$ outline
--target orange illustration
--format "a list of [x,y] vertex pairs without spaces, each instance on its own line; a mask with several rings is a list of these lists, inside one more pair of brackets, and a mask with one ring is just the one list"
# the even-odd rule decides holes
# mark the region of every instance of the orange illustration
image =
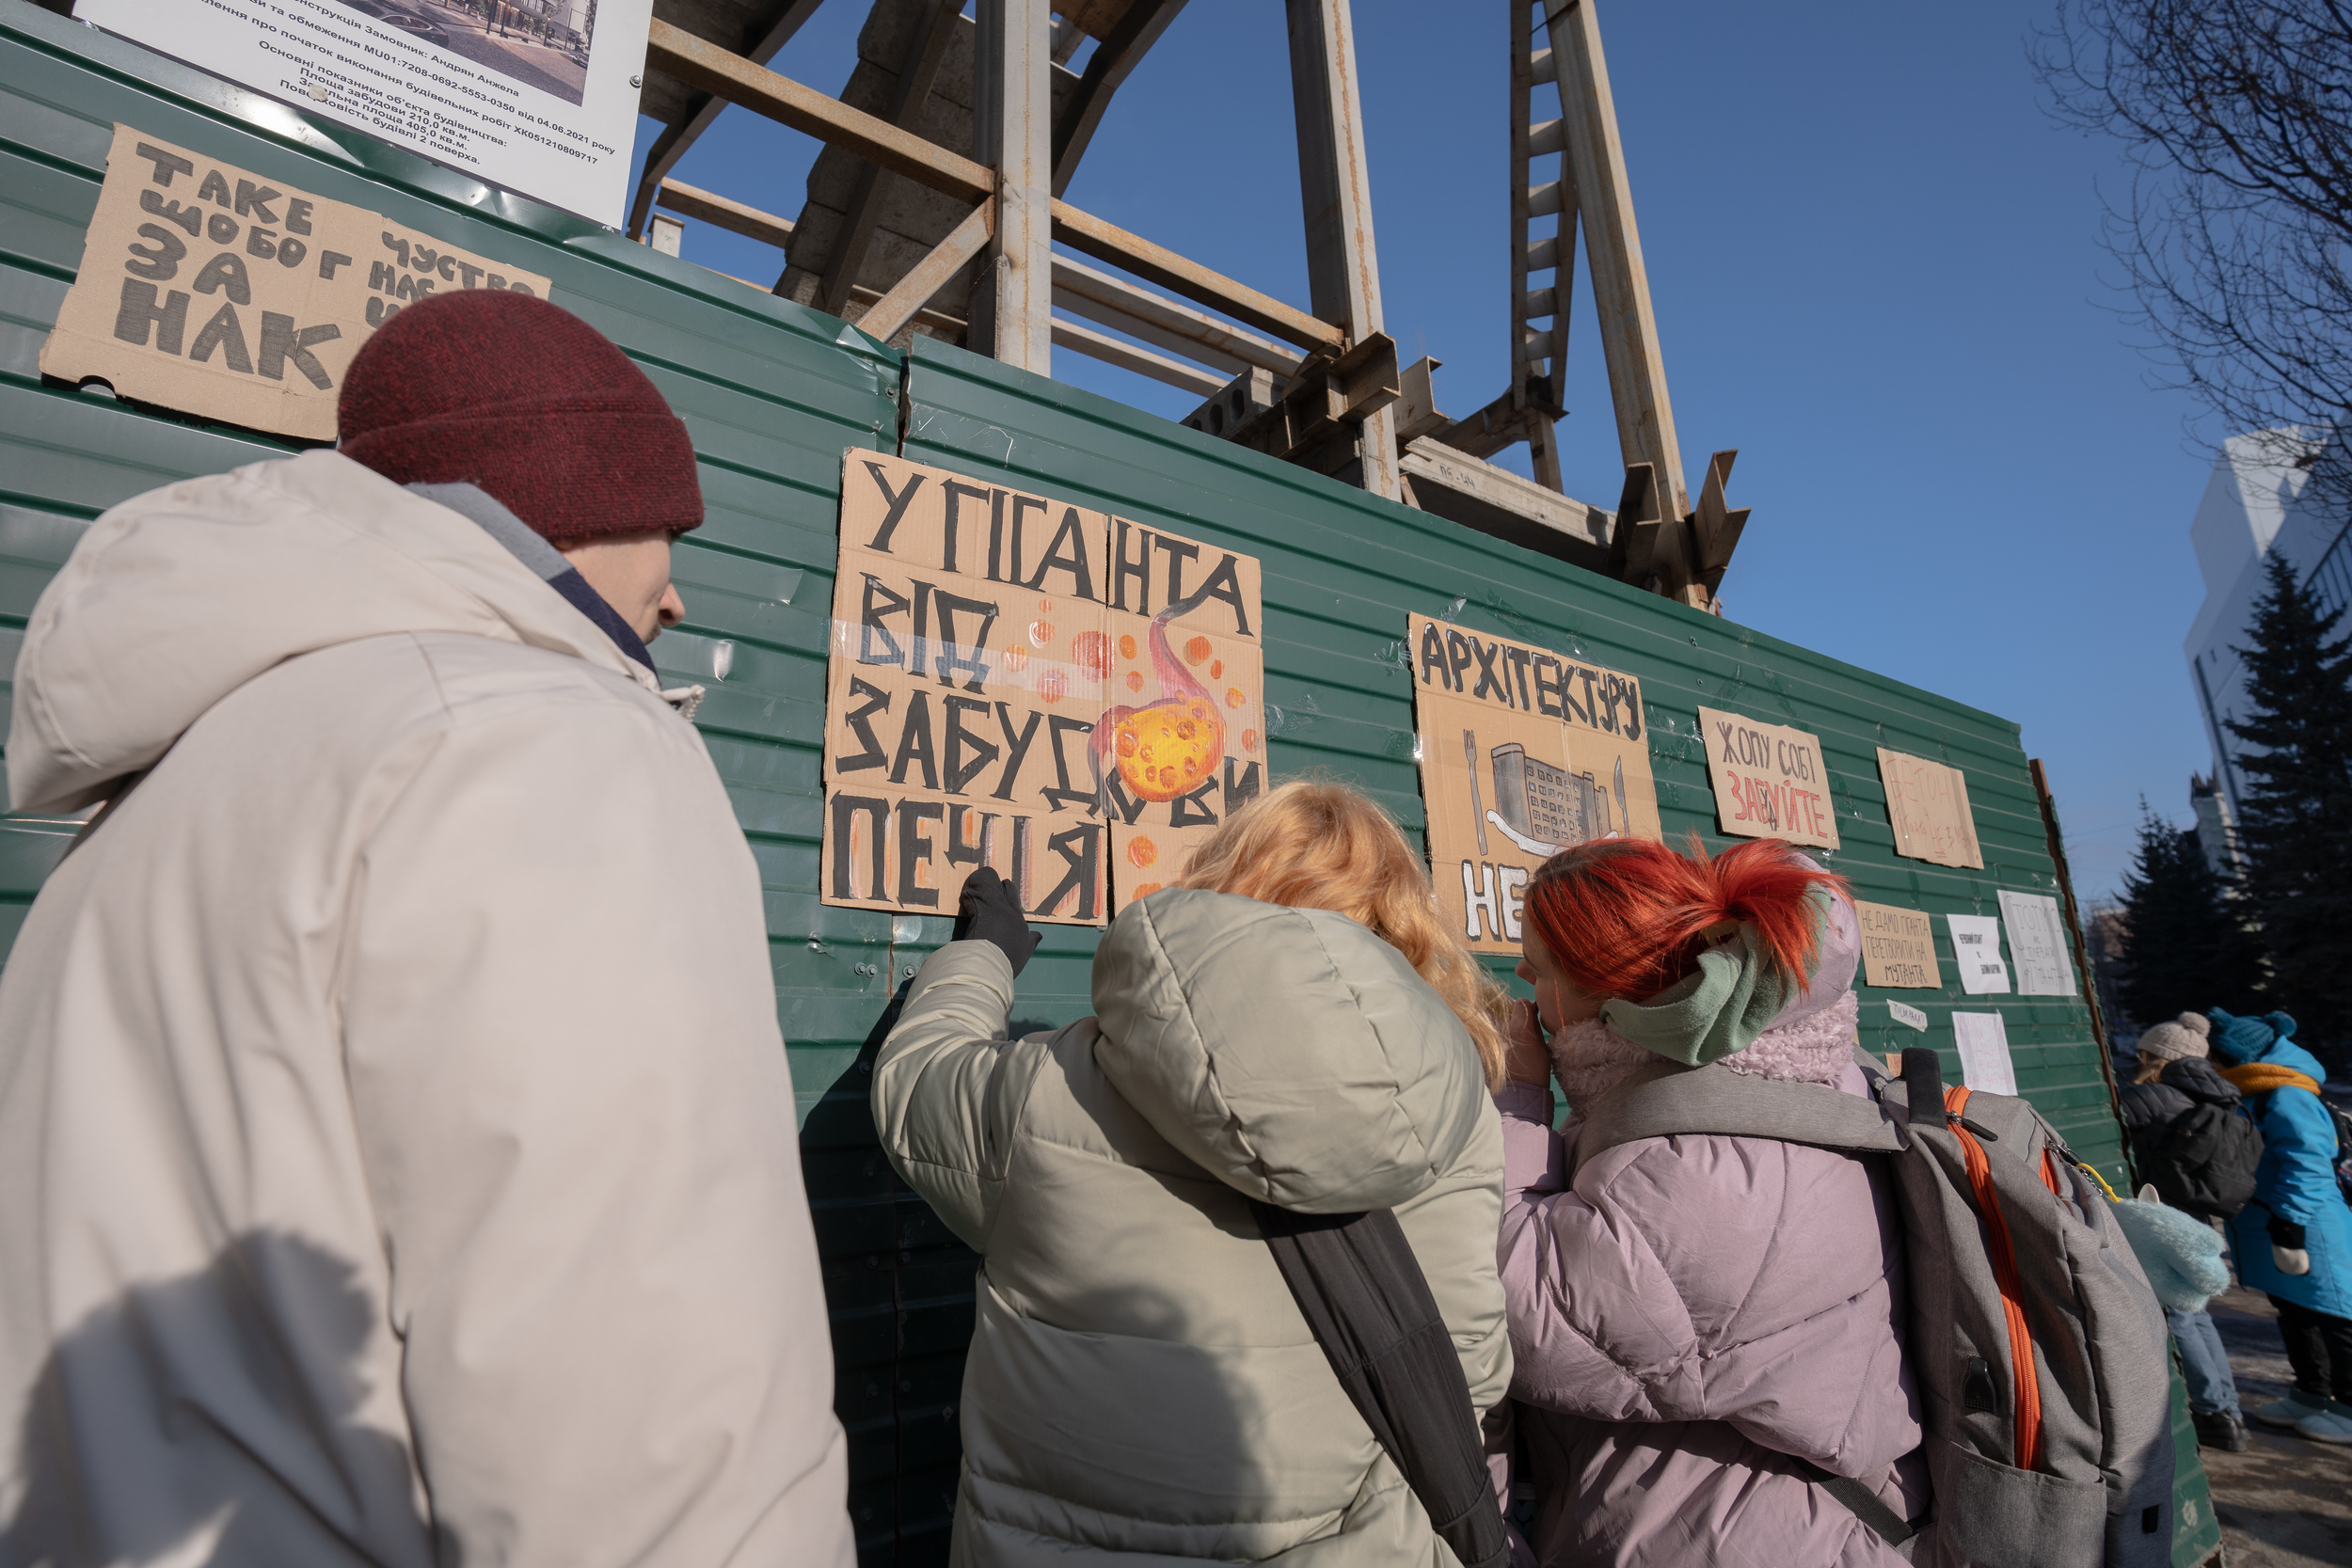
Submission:
[[1189,641],[1185,647],[1184,654],[1186,661],[1196,665],[1210,656],[1213,646],[1209,639],[1203,636],[1196,636]]
[[[1100,787],[1106,788],[1105,763],[1114,767],[1128,791],[1138,800],[1165,802],[1195,790],[1211,778],[1224,751],[1225,725],[1211,693],[1171,652],[1165,629],[1169,619],[1196,609],[1203,596],[1197,594],[1166,606],[1151,624],[1149,638],[1160,698],[1145,705],[1106,708],[1095,727],[1090,753]],[[1206,638],[1194,638],[1186,650],[1198,663],[1212,648]],[[1139,672],[1130,673],[1130,689],[1140,690]]]
[[1079,634],[1073,641],[1073,657],[1078,669],[1099,679],[1108,674],[1111,664],[1109,641],[1105,633],[1098,631],[1089,631]]
[[1137,835],[1128,844],[1127,856],[1137,868],[1146,868],[1154,863],[1159,857],[1159,848],[1150,836]]
[[1224,668],[1222,659],[1213,660],[1210,666],[1209,674],[1212,679],[1222,677]]
[[1140,692],[1143,685],[1143,676],[1140,671],[1130,671],[1125,677],[1125,682],[1130,691]]
[[1140,884],[1131,891],[1130,901],[1138,900],[1161,890],[1163,884],[1156,882]]
[[1236,687],[1227,689],[1226,701],[1228,706],[1238,708],[1247,702],[1247,696],[1241,689]]
[[1065,675],[1060,670],[1053,670],[1045,673],[1038,682],[1037,692],[1042,702],[1049,704],[1057,702],[1066,694],[1068,683]]
[[1121,658],[1132,660],[1137,656],[1137,646],[1133,635],[1120,635],[1118,644]]
[[1254,754],[1257,749],[1259,736],[1255,729],[1246,729],[1243,733],[1242,740],[1243,750],[1246,754]]
[[1032,623],[1028,629],[1030,641],[1041,646],[1050,643],[1053,640],[1054,629],[1051,624],[1041,619]]
[[1031,650],[1025,644],[1014,644],[1005,649],[1003,657],[1003,667],[1008,673],[1018,673],[1025,670],[1029,660]]

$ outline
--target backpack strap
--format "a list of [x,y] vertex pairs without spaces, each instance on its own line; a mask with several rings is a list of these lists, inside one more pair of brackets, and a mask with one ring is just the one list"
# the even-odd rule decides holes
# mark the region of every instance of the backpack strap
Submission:
[[1509,1538],[1494,1491],[1482,1437],[1454,1340],[1393,1210],[1335,1214],[1300,1213],[1251,1200],[1252,1212],[1292,1293],[1349,1398],[1425,1510],[1436,1532],[1466,1568],[1504,1568],[1510,1556]]
[[1661,1059],[1639,1067],[1589,1107],[1581,1107],[1580,1159],[1640,1139],[1684,1134],[1718,1134],[1759,1137],[1851,1152],[1891,1153],[1905,1148],[1903,1124],[1883,1104],[1823,1085],[1777,1081],[1736,1073],[1721,1063],[1694,1069]]

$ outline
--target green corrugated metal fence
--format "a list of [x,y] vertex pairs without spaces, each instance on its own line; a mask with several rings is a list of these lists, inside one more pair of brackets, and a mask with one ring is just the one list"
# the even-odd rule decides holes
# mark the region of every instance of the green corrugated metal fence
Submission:
[[[0,2],[0,671],[42,586],[99,511],[154,485],[279,454],[283,443],[41,383],[37,354],[75,271],[115,119],[310,191],[378,210],[452,243],[549,276],[559,301],[608,333],[652,374],[693,433],[710,517],[675,557],[690,620],[654,647],[662,670],[710,689],[698,721],[762,870],[778,1005],[801,1099],[801,1137],[833,1311],[841,1415],[852,1436],[852,1511],[869,1566],[943,1560],[957,1464],[956,1407],[975,1260],[890,1174],[873,1144],[861,1062],[894,991],[948,924],[818,905],[819,752],[841,450],[899,446],[909,457],[1021,483],[1257,555],[1263,562],[1268,752],[1277,777],[1317,769],[1359,783],[1420,829],[1405,617],[1415,610],[1549,646],[1642,678],[1661,812],[1670,837],[1715,827],[1694,709],[1703,702],[1820,734],[1844,846],[1831,860],[1866,898],[1941,912],[1997,913],[1996,888],[2055,892],[2039,809],[2014,724],[1383,501],[1127,407],[922,340],[903,357],[840,324],[220,83],[15,0]],[[1968,998],[2004,1013],[2022,1089],[2119,1184],[2122,1150],[2084,1006],[2077,998]],[[1873,749],[1882,744],[1964,768],[1987,867],[1956,871],[1895,857]],[[1057,1023],[1085,1013],[1093,933],[1056,926],[1023,978],[1023,1016]],[[0,822],[0,946],[11,937],[71,825]],[[2178,1563],[2201,1562],[2217,1540],[2202,1476],[2185,1442]],[[1920,1041],[1877,1003],[1958,1001],[1959,996],[1865,990],[1864,1043],[1884,1052]],[[1928,1037],[1958,1078],[1945,1008]]]

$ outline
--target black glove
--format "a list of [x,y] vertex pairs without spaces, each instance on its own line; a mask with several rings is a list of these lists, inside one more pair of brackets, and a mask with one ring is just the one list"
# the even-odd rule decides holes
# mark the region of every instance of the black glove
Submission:
[[2269,1238],[2275,1246],[2289,1251],[2306,1251],[2306,1227],[2274,1212],[2269,1217],[2266,1227]]
[[992,868],[984,865],[968,876],[960,895],[959,911],[952,929],[952,941],[979,940],[994,942],[1005,954],[1016,977],[1042,939],[1025,924],[1025,917],[1010,884]]

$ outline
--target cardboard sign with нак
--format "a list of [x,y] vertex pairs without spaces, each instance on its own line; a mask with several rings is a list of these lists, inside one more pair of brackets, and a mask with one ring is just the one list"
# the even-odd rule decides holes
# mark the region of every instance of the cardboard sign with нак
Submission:
[[1411,614],[1406,646],[1415,678],[1416,735],[1434,883],[1441,911],[1475,951],[1502,954],[1519,950],[1522,891],[1534,869],[1559,850],[1595,840],[1619,837],[1661,838],[1639,682],[1634,677],[1565,657],[1547,649]]
[[1033,921],[1101,925],[1126,903],[1179,879],[1199,841],[1265,787],[1260,572],[1256,559],[1006,484],[853,448],[846,452],[824,752],[823,903],[910,912],[952,911],[963,879],[983,863],[1006,876]]
[[548,279],[454,247],[361,208],[314,196],[118,124],[96,211],[86,232],[81,266],[40,356],[42,374],[74,382],[103,380],[120,396],[274,434],[322,442],[335,439],[337,402],[344,372],[365,340],[406,303],[439,291],[487,287],[547,297]]
[[1779,838],[1793,844],[1837,849],[1839,842],[1828,777],[1818,737],[1806,732],[1703,706],[1697,710],[1723,832],[1740,836]]

